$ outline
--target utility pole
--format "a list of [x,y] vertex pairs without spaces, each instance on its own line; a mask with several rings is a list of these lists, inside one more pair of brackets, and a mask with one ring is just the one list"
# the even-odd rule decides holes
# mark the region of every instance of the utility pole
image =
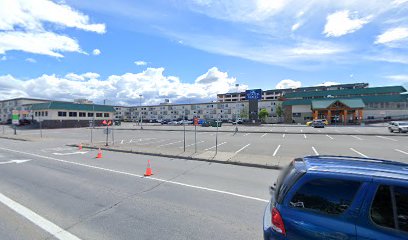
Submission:
[[184,135],[184,143],[183,141],[184,145],[184,153],[186,149],[186,133],[185,129],[186,131],[185,126],[185,107],[184,105],[183,114],[183,118],[182,122],[183,120]]
[[140,122],[141,128],[139,129],[143,129],[142,122],[142,96],[144,95],[140,94],[139,95],[140,99],[139,103],[140,101],[140,113],[139,111],[140,118]]
[[235,84],[235,85],[237,89],[237,96],[236,111],[236,117],[235,126],[236,124],[235,132],[238,132],[238,124],[239,108],[238,108],[240,100],[239,88],[239,84]]

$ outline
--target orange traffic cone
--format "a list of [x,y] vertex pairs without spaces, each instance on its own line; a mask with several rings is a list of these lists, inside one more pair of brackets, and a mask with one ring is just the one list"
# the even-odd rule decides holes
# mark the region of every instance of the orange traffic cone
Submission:
[[153,175],[152,170],[150,164],[150,160],[148,160],[147,168],[145,173],[144,176],[149,176]]
[[78,150],[82,150],[82,144],[79,144],[78,146]]
[[96,157],[97,158],[102,158],[102,152],[100,148],[99,147],[98,153]]

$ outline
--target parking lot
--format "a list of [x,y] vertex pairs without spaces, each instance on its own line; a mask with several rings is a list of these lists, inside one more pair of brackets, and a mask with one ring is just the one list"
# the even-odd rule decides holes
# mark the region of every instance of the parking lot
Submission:
[[[217,134],[216,128],[208,128],[198,127],[195,134],[193,126],[186,126],[186,131],[184,136],[183,126],[171,126],[145,125],[142,131],[139,126],[133,124],[115,127],[108,137],[108,145],[112,148],[141,152],[173,155],[196,156],[204,158],[212,158],[230,161],[245,162],[270,165],[283,165],[294,158],[309,155],[336,155],[387,159],[408,162],[408,134],[390,134],[386,127],[327,127],[323,129],[316,129],[304,126],[271,126],[265,127],[239,126],[239,132],[234,132],[234,126],[221,126]],[[80,129],[62,129],[42,130],[44,140],[50,140],[68,144],[87,144],[104,147],[106,143],[105,128],[82,128]],[[18,135],[39,139],[39,130],[19,131]]]

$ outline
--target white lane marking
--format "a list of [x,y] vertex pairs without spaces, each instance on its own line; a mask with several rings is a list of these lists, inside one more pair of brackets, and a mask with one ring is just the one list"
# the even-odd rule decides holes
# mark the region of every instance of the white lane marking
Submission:
[[286,134],[283,134],[282,137],[285,138]]
[[26,162],[31,161],[31,159],[23,159],[21,160],[12,160],[5,162],[0,162],[0,164],[5,164],[14,163],[18,164]]
[[260,137],[262,138],[268,134],[266,133],[265,133]]
[[246,136],[250,134],[251,133],[247,133],[242,136]]
[[365,158],[370,158],[368,156],[352,148],[350,148],[350,150],[360,155]]
[[166,141],[168,141],[168,139],[163,139],[158,141],[148,142],[147,143],[145,142],[146,143],[136,144],[139,146],[147,145],[159,143]]
[[193,185],[183,183],[174,181],[151,177],[146,177],[142,175],[139,175],[127,172],[100,167],[81,163],[73,162],[52,157],[44,156],[32,153],[24,152],[16,150],[4,148],[0,147],[2,150],[24,154],[40,158],[42,158],[59,162],[90,168],[104,171],[116,173],[131,176],[145,179],[158,181],[166,183],[169,183],[177,185],[184,186],[197,189],[205,190],[213,192],[222,193],[228,195],[259,201],[264,202],[269,202],[269,200],[258,198],[240,194],[209,188]]
[[62,156],[68,155],[83,154],[87,153],[87,151],[79,151],[75,152],[63,153],[57,153],[59,152],[55,153],[53,153],[51,154]]
[[[203,150],[207,151],[212,149],[216,147],[216,146],[211,147]],[[218,147],[228,142],[223,142],[217,145],[217,148]]]
[[303,134],[305,139],[307,138],[306,134]]
[[121,144],[125,143],[124,142],[123,138],[120,143]]
[[247,147],[251,145],[252,144],[248,144],[246,145],[240,149],[235,152],[235,154],[236,154],[243,150]]
[[299,130],[302,132],[303,132],[303,129]]
[[364,140],[362,138],[355,136],[352,135],[351,137],[355,138],[359,140]]
[[158,147],[166,146],[178,143],[183,142],[181,140],[179,141],[170,143],[164,144],[157,146]]
[[312,150],[314,151],[315,155],[319,155],[319,154],[315,148],[315,147],[312,146]]
[[408,155],[408,152],[402,151],[404,150],[395,149],[394,150],[404,154]]
[[273,156],[276,156],[277,153],[281,146],[282,145],[278,145],[273,154]]
[[318,132],[321,132],[320,128],[319,130],[318,128]]
[[333,140],[334,138],[328,135],[326,135],[327,137]]
[[394,141],[398,141],[398,140],[386,137],[382,136],[376,136],[376,137],[389,140]]
[[273,132],[273,129],[270,129],[270,132]]
[[80,240],[79,238],[72,234],[66,231],[55,224],[46,219],[29,209],[0,193],[0,202],[14,211],[25,218],[52,235],[54,237],[61,240]]
[[[194,146],[195,144],[195,143],[191,143],[193,144],[186,145],[186,147]],[[206,141],[199,141],[201,142],[197,142],[197,145],[204,142]],[[184,146],[180,146],[182,147],[178,147],[180,148],[184,148]]]

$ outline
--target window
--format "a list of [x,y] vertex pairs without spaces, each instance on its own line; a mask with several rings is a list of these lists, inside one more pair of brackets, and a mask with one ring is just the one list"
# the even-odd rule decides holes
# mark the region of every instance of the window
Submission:
[[88,111],[88,117],[93,117],[94,115],[94,113],[89,113]]
[[294,118],[298,117],[296,118],[301,117],[301,113],[292,113],[292,115]]
[[44,116],[44,112],[41,112],[41,116]]
[[79,112],[79,117],[86,117],[86,113],[84,112]]
[[371,211],[370,215],[373,222],[381,226],[392,228],[396,228],[395,227],[394,223],[393,210],[390,189],[390,187],[388,186],[380,186],[378,189],[371,207]]
[[38,116],[38,112],[35,112],[35,116]]
[[77,112],[69,112],[69,117],[77,117]]
[[96,113],[96,117],[102,117],[102,113]]
[[327,214],[340,214],[347,210],[351,204],[355,195],[359,188],[360,184],[359,182],[333,179],[317,179],[306,183],[299,189],[290,202],[291,206],[298,208],[303,208],[312,210]]
[[400,187],[394,187],[395,202],[396,202],[398,226],[400,230],[407,232],[408,232],[408,188]]
[[43,115],[48,116],[48,111],[45,111],[45,114]]
[[67,116],[67,112],[63,112],[59,111],[58,114],[59,117],[66,117]]

